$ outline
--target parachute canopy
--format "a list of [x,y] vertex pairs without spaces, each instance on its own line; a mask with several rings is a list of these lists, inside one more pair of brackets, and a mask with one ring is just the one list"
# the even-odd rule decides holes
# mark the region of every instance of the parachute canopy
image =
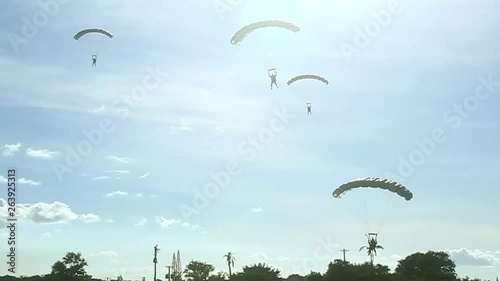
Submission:
[[74,37],[75,40],[78,40],[83,36],[90,33],[99,33],[108,36],[109,38],[113,38],[113,34],[108,31],[101,29],[85,29],[77,33]]
[[387,190],[397,194],[402,197],[409,202],[413,198],[413,194],[404,186],[394,181],[385,178],[371,177],[366,177],[364,178],[355,179],[339,186],[336,190],[334,190],[332,195],[336,198],[340,198],[343,194],[352,189],[365,187],[372,188],[378,188]]
[[236,45],[242,42],[244,38],[245,38],[251,33],[255,30],[263,28],[272,27],[278,27],[287,29],[293,32],[300,32],[300,27],[288,22],[277,20],[269,20],[267,21],[262,21],[250,24],[245,26],[235,33],[231,40],[231,44]]
[[308,79],[315,79],[320,81],[327,85],[330,83],[324,78],[320,76],[314,75],[300,75],[291,79],[286,83],[289,85],[290,85],[295,82],[299,80]]

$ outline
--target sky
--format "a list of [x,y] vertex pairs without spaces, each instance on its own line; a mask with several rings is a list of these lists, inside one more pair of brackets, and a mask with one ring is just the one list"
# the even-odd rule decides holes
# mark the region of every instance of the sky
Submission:
[[[195,259],[213,264],[217,271],[228,271],[222,256],[230,251],[236,254],[236,272],[246,265],[264,262],[280,269],[284,277],[294,273],[325,272],[329,262],[342,257],[341,249],[349,249],[345,257],[352,262],[366,262],[366,254],[357,250],[366,243],[365,232],[376,232],[383,248],[374,260],[394,268],[399,260],[416,251],[447,251],[457,264],[457,274],[494,280],[500,271],[499,169],[500,104],[499,2],[494,0],[468,1],[388,1],[264,0],[110,1],[4,1],[0,10],[0,119],[0,184],[5,187],[0,195],[3,259],[0,275],[9,274],[6,254],[9,250],[8,195],[16,199],[16,275],[46,274],[68,252],[80,252],[88,262],[88,273],[99,278],[123,276],[125,280],[153,279],[153,246],[159,244],[158,274],[163,278],[174,251],[179,250],[183,264]],[[337,200],[331,196],[334,188],[360,177],[386,177],[405,185],[415,196],[409,202],[386,190],[356,189]],[[241,27],[263,20],[285,20],[301,27],[297,33],[274,26],[253,31],[237,47],[229,42]],[[88,34],[77,41],[72,38],[80,30],[99,27],[115,34],[112,39],[100,34]],[[328,79],[328,86],[315,79],[299,81],[289,86],[285,82],[300,74],[314,74]],[[278,89],[271,90],[267,69],[277,68]],[[8,177],[16,180],[15,194],[7,194]],[[91,54],[98,55],[97,66],[92,68]],[[306,114],[306,102],[312,103],[312,115]]]

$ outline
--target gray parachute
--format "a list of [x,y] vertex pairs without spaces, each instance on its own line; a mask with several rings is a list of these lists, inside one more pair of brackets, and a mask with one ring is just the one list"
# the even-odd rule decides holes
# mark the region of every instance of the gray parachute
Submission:
[[235,45],[239,45],[249,34],[258,29],[270,27],[276,27],[283,28],[289,30],[293,32],[299,32],[301,28],[293,24],[285,21],[277,20],[269,20],[267,21],[262,21],[250,24],[245,26],[235,33],[231,40],[231,44]]
[[97,33],[102,34],[110,38],[113,38],[113,34],[110,32],[106,30],[102,29],[98,29],[94,28],[95,29],[85,29],[80,31],[76,34],[74,35],[74,39],[77,40],[78,40],[82,37],[90,33]]
[[358,178],[343,184],[334,190],[332,194],[334,198],[340,198],[344,194],[349,191],[353,189],[362,188],[375,188],[384,189],[397,194],[405,199],[405,200],[410,201],[413,197],[412,192],[408,190],[405,186],[389,179],[376,177],[365,177],[363,178]]

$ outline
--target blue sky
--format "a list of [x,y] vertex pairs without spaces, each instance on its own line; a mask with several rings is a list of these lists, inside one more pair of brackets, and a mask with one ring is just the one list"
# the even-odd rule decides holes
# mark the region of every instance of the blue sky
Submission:
[[[341,257],[341,248],[348,248],[347,259],[358,263],[368,258],[356,250],[365,243],[364,232],[379,231],[379,241],[385,248],[375,260],[394,267],[398,259],[417,251],[446,250],[456,259],[458,274],[493,279],[500,270],[500,227],[498,215],[499,126],[500,74],[498,1],[426,1],[400,2],[401,8],[377,33],[369,35],[366,47],[355,43],[356,30],[376,23],[374,14],[387,9],[389,1],[286,1],[243,0],[221,14],[214,7],[224,5],[225,1],[153,1],[130,3],[121,1],[47,2],[2,1],[0,21],[2,78],[0,82],[1,152],[2,186],[6,183],[7,168],[16,168],[18,185],[18,273],[26,275],[48,273],[51,265],[69,251],[81,251],[90,264],[89,273],[100,278],[122,275],[127,279],[151,278],[153,245],[160,244],[160,277],[174,252],[180,249],[183,265],[194,259],[210,262],[220,271],[226,270],[222,256],[229,251],[236,252],[236,267],[263,261],[279,268],[285,277],[292,273],[324,272],[329,261]],[[391,177],[408,187],[415,195],[410,203],[381,190],[358,189],[337,200],[330,195],[339,184],[364,176]],[[250,23],[270,19],[288,20],[302,27],[299,33],[271,28],[254,31],[237,47],[229,43],[235,31]],[[58,8],[31,34],[23,33],[24,18],[32,24],[34,16],[44,13],[43,5],[50,2]],[[103,134],[73,166],[68,152],[89,143],[88,131]],[[114,39],[91,34],[76,42],[72,36],[81,29],[98,27],[112,31]],[[299,74],[318,74],[330,80],[329,86],[308,79],[288,86],[285,81]],[[238,171],[230,176],[227,186],[216,185],[210,175],[226,171],[229,164]],[[270,91],[267,68],[277,67],[279,89]],[[270,140],[252,149],[250,140],[273,128]],[[417,143],[433,137],[431,150],[425,155]],[[133,97],[138,88],[149,86],[141,100]],[[1,196],[2,217],[6,217],[6,191]],[[306,115],[305,102],[313,103],[313,116]],[[348,45],[358,50],[348,57],[342,50]],[[210,184],[219,188],[212,196],[203,188]],[[91,54],[98,53],[97,67],[91,68]],[[196,210],[191,216],[182,211],[189,207]],[[275,113],[294,116],[280,120]],[[463,116],[455,110],[462,104]],[[8,234],[5,227],[1,234],[4,239]],[[0,274],[8,274],[4,264]],[[201,205],[193,206],[194,197]]]

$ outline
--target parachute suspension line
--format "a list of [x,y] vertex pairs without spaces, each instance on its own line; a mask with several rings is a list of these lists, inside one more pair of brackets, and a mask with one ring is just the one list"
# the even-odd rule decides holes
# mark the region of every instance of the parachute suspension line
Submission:
[[[379,227],[380,231],[384,230],[391,224],[388,222],[391,216],[397,212],[389,212],[385,211],[383,217],[387,218],[385,223],[379,222],[380,226]],[[387,207],[389,207],[391,203],[392,200],[394,200],[394,196],[391,196],[391,194],[387,194],[383,204],[382,206]]]
[[[339,186],[338,188],[334,190],[332,194],[334,198],[339,198],[346,192],[352,189],[366,187],[384,189],[403,197],[406,201],[410,201],[413,197],[413,193],[404,186],[392,180],[384,178],[372,177],[365,177],[352,180]],[[366,195],[367,194],[363,194],[364,200],[366,205]],[[389,196],[386,201],[387,202],[393,199]],[[366,206],[365,207],[365,212],[367,212]]]
[[[292,88],[290,88],[291,90],[290,89],[291,95],[291,99],[292,97],[294,102],[293,104],[295,105],[295,100],[299,100],[300,102],[299,108],[300,108],[301,112],[304,110],[305,103],[305,99],[302,93],[296,89]],[[294,105],[294,109],[295,111],[295,107]],[[298,104],[299,102],[296,102]],[[284,85],[283,87],[285,87]]]
[[[391,203],[392,200],[394,200],[394,196],[387,195],[387,198],[384,203],[383,206],[385,206],[389,207]],[[388,218],[387,219],[388,222],[390,218],[392,218],[393,215],[397,213],[395,212],[389,212],[384,217]],[[380,228],[382,230],[387,228],[387,227],[391,224],[387,222],[383,224],[382,224]]]
[[[394,212],[389,212],[389,214],[388,214],[384,214],[385,219],[386,217],[386,221],[385,223],[381,222],[380,225],[380,230],[385,229],[388,225],[390,223],[386,222],[390,219],[388,217],[390,213],[391,214],[396,213]],[[389,207],[390,203],[392,200],[394,196],[389,196],[392,194],[388,194],[385,196],[387,196],[385,201],[383,205],[383,206],[388,207]]]
[[366,193],[363,193],[364,201],[363,199],[364,209],[364,216],[366,231],[367,233],[371,231],[370,226],[369,218],[368,213],[367,202],[367,198]]

